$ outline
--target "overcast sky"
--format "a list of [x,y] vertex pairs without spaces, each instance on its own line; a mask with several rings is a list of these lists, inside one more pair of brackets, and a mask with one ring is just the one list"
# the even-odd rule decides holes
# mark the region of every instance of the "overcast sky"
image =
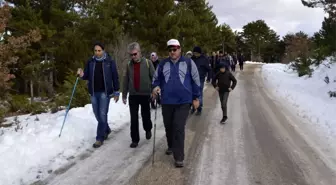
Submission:
[[281,36],[282,36],[289,32],[303,31],[311,35],[320,29],[324,14],[323,9],[315,8],[310,8],[302,6],[301,0],[208,0],[209,4],[213,6],[213,11],[216,15],[220,23],[228,23],[233,30],[241,30],[241,28],[249,22],[261,19],[265,20],[266,23]]

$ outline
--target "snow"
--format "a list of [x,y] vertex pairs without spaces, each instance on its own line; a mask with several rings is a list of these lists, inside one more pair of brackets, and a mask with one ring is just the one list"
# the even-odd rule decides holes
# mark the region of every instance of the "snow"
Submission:
[[253,61],[245,61],[245,63],[250,64],[263,64],[265,63]]
[[[95,139],[97,123],[93,113],[91,103],[83,107],[77,108],[73,108],[69,111],[61,137],[59,139],[59,134],[64,117],[66,111],[61,111],[54,114],[46,113],[35,116],[24,115],[16,117],[20,124],[9,128],[1,128],[0,133],[0,169],[1,173],[0,178],[1,185],[9,185],[28,184],[40,179],[44,178],[51,172],[65,165],[79,154],[91,147]],[[109,108],[108,121],[110,126],[113,131],[119,131],[126,125],[129,120],[129,108],[120,101],[116,103],[112,101]],[[9,122],[14,122],[14,117],[6,119]],[[37,122],[36,118],[40,119]]]
[[[318,67],[312,66],[314,70],[312,77],[305,76],[301,77],[287,65],[283,64],[267,64],[263,65],[262,70],[265,82],[272,90],[274,94],[286,100],[286,104],[290,105],[293,110],[297,111],[296,114],[303,119],[306,120],[308,125],[300,125],[304,127],[308,126],[313,133],[317,134],[316,140],[321,140],[325,144],[325,148],[334,156],[336,152],[336,114],[335,116],[336,100],[335,96],[332,99],[328,93],[330,91],[336,91],[336,63],[330,64],[331,58],[329,58]],[[330,83],[328,84],[324,82],[326,76],[328,76]]]

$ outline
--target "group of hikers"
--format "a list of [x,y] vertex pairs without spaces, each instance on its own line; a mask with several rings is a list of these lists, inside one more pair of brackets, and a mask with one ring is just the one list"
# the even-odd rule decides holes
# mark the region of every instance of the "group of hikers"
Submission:
[[[243,71],[243,60],[234,54],[232,57],[226,53],[220,52],[218,54],[214,53],[211,57],[206,57],[202,52],[202,48],[195,46],[192,52],[188,52],[183,57],[180,42],[175,39],[170,39],[167,43],[167,48],[169,57],[159,61],[157,53],[152,52],[148,60],[142,55],[139,43],[135,42],[128,45],[127,51],[130,57],[130,61],[125,66],[125,71],[123,76],[122,93],[122,100],[124,104],[128,103],[130,111],[130,122],[131,148],[136,148],[140,140],[139,129],[139,116],[138,118],[139,107],[141,107],[141,117],[146,139],[150,140],[152,136],[151,108],[156,109],[161,106],[168,147],[165,153],[169,155],[173,154],[176,167],[183,167],[184,154],[185,127],[189,114],[195,113],[201,115],[203,104],[203,88],[206,81],[212,84],[218,92],[223,114],[221,123],[225,123],[227,119],[227,102],[230,92],[235,88],[237,81],[234,76],[230,71],[235,71],[235,65],[239,63]],[[100,148],[111,132],[108,122],[107,116],[109,109],[110,98],[113,98],[115,102],[119,102],[120,91],[119,76],[116,63],[105,50],[103,43],[96,43],[94,46],[94,56],[89,59],[84,69],[79,68],[77,73],[81,79],[88,81],[88,92],[89,92],[94,114],[98,123],[96,137],[96,141],[93,145],[94,148]]]

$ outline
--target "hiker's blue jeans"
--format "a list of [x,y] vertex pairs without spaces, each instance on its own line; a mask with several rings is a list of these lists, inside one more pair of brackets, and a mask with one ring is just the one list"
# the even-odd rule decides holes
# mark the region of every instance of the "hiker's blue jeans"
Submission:
[[106,134],[108,134],[111,130],[108,124],[108,113],[110,100],[109,96],[106,95],[105,92],[94,92],[94,94],[95,95],[91,96],[91,101],[94,114],[98,123],[97,129],[97,133],[96,140],[99,141],[104,141]]

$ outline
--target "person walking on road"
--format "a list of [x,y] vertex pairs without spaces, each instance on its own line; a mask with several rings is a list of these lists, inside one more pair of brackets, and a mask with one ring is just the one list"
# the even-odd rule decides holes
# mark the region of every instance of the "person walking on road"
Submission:
[[244,71],[243,70],[244,66],[243,68],[244,64],[244,56],[241,54],[239,54],[238,59],[239,61],[240,71]]
[[[205,79],[207,76],[207,74],[211,72],[210,64],[208,60],[202,53],[201,47],[197,46],[193,48],[193,57],[191,58],[195,63],[198,69],[198,71],[200,78],[200,105],[197,110],[196,115],[201,115],[203,104],[203,91],[205,80]],[[196,110],[193,106],[191,111],[192,115]]]
[[113,97],[116,103],[118,102],[120,93],[119,92],[119,79],[116,65],[115,61],[111,59],[110,55],[104,51],[104,47],[102,43],[96,43],[94,46],[94,56],[89,59],[84,69],[79,68],[77,73],[81,79],[88,81],[88,89],[90,96],[91,101],[94,114],[98,122],[96,138],[96,141],[93,145],[94,148],[99,148],[107,138],[111,131],[111,130],[108,124],[108,119],[107,117],[109,109],[110,98]]
[[216,74],[220,71],[220,66],[223,66],[221,65],[222,63],[225,67],[227,71],[228,70],[230,69],[230,61],[228,55],[227,57],[227,53],[226,52],[224,56],[222,51],[219,51],[219,55],[216,61],[216,65],[214,66],[216,66],[215,73],[216,71],[215,75]]
[[218,54],[217,56],[216,52],[212,52],[212,55],[209,60],[211,68],[211,71],[208,75],[208,77],[209,81],[213,79],[216,73],[216,62],[218,58]]
[[[153,52],[151,54],[151,58],[150,58],[154,66],[155,70],[156,70],[158,65],[160,62],[158,58],[157,53]],[[161,104],[160,98],[161,99],[159,95],[158,95],[156,99],[151,99],[151,106],[154,110],[155,109],[158,107],[156,106]],[[157,104],[154,103],[156,102]]]
[[232,58],[233,62],[232,60],[231,70],[234,72],[235,72],[237,63],[238,63],[238,61],[236,53],[233,53]]
[[152,62],[142,56],[140,46],[136,41],[128,45],[128,52],[132,60],[128,62],[126,66],[125,74],[123,78],[123,88],[122,95],[123,103],[126,104],[127,102],[127,95],[129,92],[129,97],[128,97],[130,113],[131,120],[130,131],[132,142],[130,145],[131,148],[136,148],[140,140],[139,131],[139,119],[138,114],[139,110],[139,106],[141,106],[141,114],[143,127],[146,133],[146,138],[147,140],[151,139],[152,135],[151,131],[152,129],[152,124],[150,110],[150,104],[152,88],[151,87],[153,77],[155,70]]
[[224,124],[228,118],[227,113],[227,105],[229,94],[235,87],[237,83],[237,81],[233,74],[230,71],[226,70],[226,68],[225,64],[220,64],[220,70],[216,75],[214,79],[213,84],[214,88],[219,92],[219,96],[221,104],[223,115],[221,122],[222,123]]
[[166,153],[168,155],[173,154],[175,161],[175,167],[183,167],[184,155],[185,127],[191,104],[197,109],[199,107],[200,89],[200,79],[196,64],[189,58],[181,56],[181,47],[179,41],[175,39],[171,39],[167,43],[169,53],[169,57],[161,61],[155,73],[153,81],[153,97],[154,97],[161,92],[161,99],[163,120],[165,128],[168,146]]

